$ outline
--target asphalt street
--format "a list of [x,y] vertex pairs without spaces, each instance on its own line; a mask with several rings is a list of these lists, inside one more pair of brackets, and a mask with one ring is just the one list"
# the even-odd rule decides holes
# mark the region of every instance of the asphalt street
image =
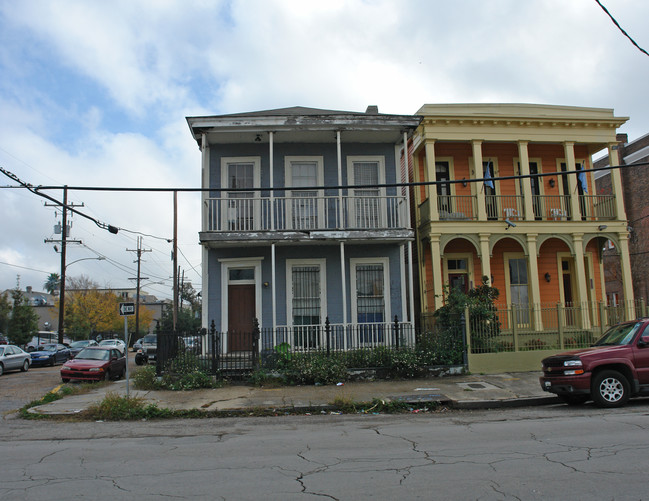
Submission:
[[648,402],[640,399],[621,409],[602,410],[590,405],[576,409],[563,405],[482,411],[451,411],[436,414],[361,416],[338,415],[265,418],[238,418],[116,423],[71,423],[13,420],[3,423],[3,450],[0,459],[3,480],[0,484],[0,499],[14,500],[71,499],[264,499],[273,500],[302,499],[496,499],[600,499],[633,500],[646,499],[646,459],[649,448]]

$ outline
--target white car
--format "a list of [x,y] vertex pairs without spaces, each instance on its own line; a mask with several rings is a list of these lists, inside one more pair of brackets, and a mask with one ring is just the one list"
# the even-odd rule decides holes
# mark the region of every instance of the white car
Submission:
[[120,339],[105,339],[101,341],[100,340],[99,346],[107,346],[114,347],[118,348],[124,355],[126,352],[126,345],[124,341]]
[[9,370],[18,370],[27,371],[31,364],[31,356],[20,348],[13,345],[0,345],[0,375]]

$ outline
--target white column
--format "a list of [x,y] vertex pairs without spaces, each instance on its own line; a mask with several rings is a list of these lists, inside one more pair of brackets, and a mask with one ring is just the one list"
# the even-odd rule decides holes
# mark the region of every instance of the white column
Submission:
[[[531,181],[529,177],[527,177],[522,179],[524,209],[525,211],[525,220],[529,221],[534,219],[533,200],[532,196]],[[520,170],[520,174],[524,176],[529,176],[530,172],[529,167],[528,142],[524,141],[518,141]]]
[[[272,312],[273,336],[275,337],[276,333],[275,332],[277,326],[276,315],[276,250],[276,244],[272,242],[271,247],[271,276]],[[274,341],[274,347],[276,344]]]
[[[270,183],[270,187],[274,189],[274,134],[271,130],[269,133],[269,153]],[[271,189],[269,198],[270,204],[270,229],[273,230],[275,229],[275,216],[274,205],[275,193],[273,189]]]
[[[489,285],[493,286],[491,279],[490,255],[489,242],[489,238],[490,234],[486,233],[479,233],[480,243],[481,265],[481,276],[487,276],[489,280]],[[479,284],[481,284],[481,280],[480,278]]]
[[588,297],[587,293],[588,292],[584,259],[583,234],[573,234],[573,243],[575,251],[575,256],[574,260],[575,264],[577,292],[579,296],[579,300],[582,323],[582,328],[586,329],[590,327]]
[[[577,174],[567,174],[570,197],[570,207],[571,219],[574,221],[581,220],[581,213],[579,205],[579,198],[577,186]],[[567,171],[576,171],[576,163],[574,151],[574,143],[570,142],[564,142],[564,152],[566,160],[566,167]]]
[[346,277],[345,254],[345,247],[344,242],[340,241],[340,261],[341,275],[342,297],[343,319],[343,324],[346,329],[348,321],[347,314],[347,305],[346,282]]
[[[206,245],[202,245],[202,304],[201,316],[202,326],[209,330],[209,288],[209,250]],[[202,187],[206,188],[210,187],[209,151],[209,145],[207,135],[203,134],[201,138],[202,183]],[[208,231],[209,192],[203,191],[201,194],[202,220],[202,231]]]
[[433,280],[434,307],[436,311],[443,306],[443,273],[441,261],[441,256],[440,235],[430,235],[431,261]]
[[414,328],[415,322],[414,294],[414,284],[413,267],[416,265],[413,261],[413,255],[412,242],[408,242],[408,278],[409,284],[408,288],[409,298],[410,322]]
[[622,281],[625,305],[627,312],[627,318],[635,318],[634,297],[630,259],[628,243],[628,235],[625,233],[619,233],[618,235],[620,260],[622,275]]
[[342,164],[341,141],[341,132],[336,130],[337,154],[338,182],[339,190],[338,188],[339,209],[338,211],[339,225],[338,225],[340,229],[344,229],[345,225],[343,219],[344,215],[343,204],[343,193],[342,188],[343,184],[342,177]]
[[[615,196],[616,218],[618,220],[626,220],[626,214],[624,204],[623,190],[622,185],[620,169],[616,168],[610,169],[613,192]],[[619,158],[617,149],[613,149],[614,146],[617,146],[617,142],[613,144],[609,144],[608,148],[609,158],[609,165],[612,167],[619,166]]]
[[[476,196],[477,210],[478,220],[483,221],[487,221],[484,186],[484,182],[472,183],[472,191]],[[482,141],[476,140],[472,140],[472,146],[474,163],[475,177],[476,179],[480,179],[484,177],[483,165],[482,148],[481,150]]]
[[[427,178],[426,180],[430,182],[436,182],[435,150],[435,143],[431,140],[427,140],[425,144],[425,150],[426,154],[425,161],[425,170]],[[437,196],[437,189],[436,185],[426,185],[426,191],[428,195],[429,205],[429,219],[431,222],[435,222],[439,221],[439,214]]]
[[542,330],[542,323],[540,311],[541,306],[539,277],[538,264],[538,256],[536,244],[537,240],[537,234],[527,234],[528,265],[531,294],[531,307],[533,308],[534,316],[533,320],[535,330],[539,331]]
[[[408,147],[407,134],[405,131],[403,134],[404,164],[404,173],[401,182],[409,182],[409,164]],[[407,187],[402,187],[400,192],[405,193],[406,202],[405,227],[410,228],[412,227],[411,218],[411,206],[410,189]]]

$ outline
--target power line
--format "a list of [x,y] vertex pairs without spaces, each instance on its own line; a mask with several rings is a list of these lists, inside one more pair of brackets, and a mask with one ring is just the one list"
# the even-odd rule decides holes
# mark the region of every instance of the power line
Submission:
[[621,32],[627,37],[636,48],[649,57],[649,52],[648,52],[638,45],[631,37],[620,25],[603,4],[598,0],[594,0],[604,11]]

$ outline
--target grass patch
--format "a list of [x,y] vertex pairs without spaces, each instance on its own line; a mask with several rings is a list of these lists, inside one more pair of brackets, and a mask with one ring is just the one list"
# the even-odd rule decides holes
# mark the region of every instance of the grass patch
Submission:
[[47,393],[42,397],[27,404],[18,411],[23,419],[37,419],[45,417],[39,414],[28,413],[28,409],[41,405],[47,404],[61,399],[66,396],[86,393],[98,386],[96,385],[84,383],[84,384],[71,386],[67,384],[59,386],[53,390]]
[[108,421],[136,420],[147,419],[157,419],[173,417],[173,412],[168,409],[159,408],[154,404],[147,404],[142,398],[121,396],[114,393],[108,393],[102,401],[89,407],[83,414],[86,419]]

